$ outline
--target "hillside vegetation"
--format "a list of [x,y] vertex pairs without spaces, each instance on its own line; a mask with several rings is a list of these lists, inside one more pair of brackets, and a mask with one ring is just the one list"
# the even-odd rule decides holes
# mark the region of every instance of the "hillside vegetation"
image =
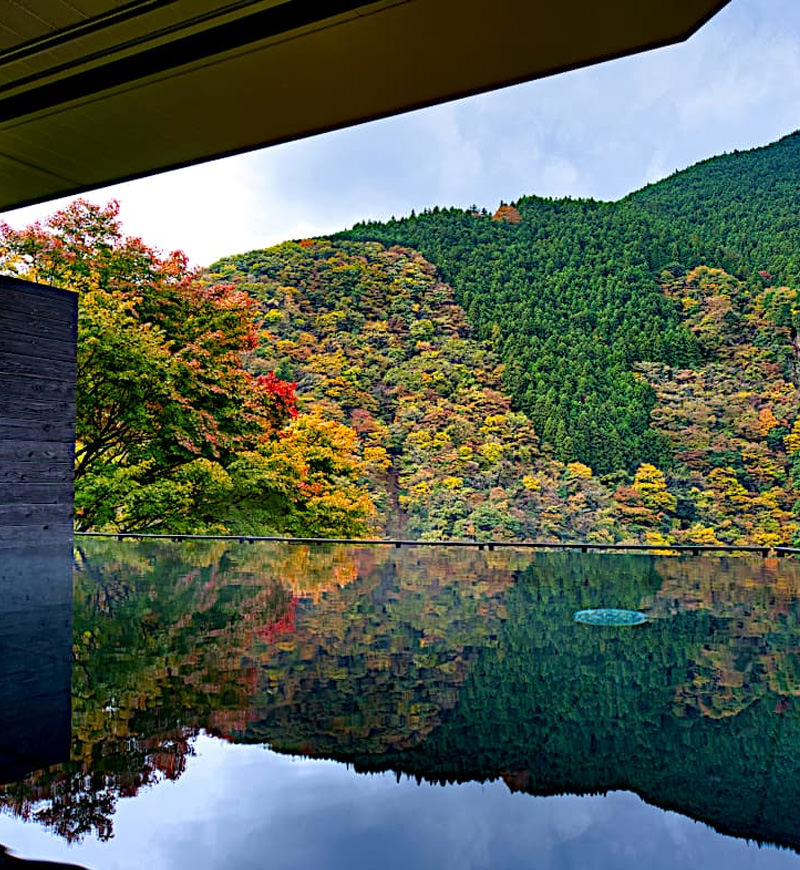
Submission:
[[398,248],[388,250],[379,245],[320,240],[285,244],[269,250],[231,258],[215,266],[216,279],[229,280],[260,302],[264,319],[259,346],[247,363],[253,372],[272,371],[296,383],[301,406],[350,426],[358,433],[364,459],[374,469],[369,486],[383,518],[382,530],[421,537],[548,537],[600,535],[611,541],[614,509],[607,491],[580,462],[565,466],[544,453],[529,418],[513,409],[502,385],[503,368],[492,348],[476,340],[463,310],[454,302],[452,288],[436,280],[434,267],[415,252]]
[[0,225],[0,270],[77,290],[80,310],[76,511],[79,528],[260,533],[595,540],[608,542],[785,544],[799,541],[800,405],[798,394],[800,303],[800,133],[769,147],[710,159],[614,203],[529,197],[487,211],[438,208],[388,223],[363,223],[331,239],[303,240],[226,258],[203,272],[192,272],[181,254],[166,256],[122,235],[114,202],[104,209],[79,201],[43,224],[18,231]]
[[[477,340],[488,343],[503,367],[503,384],[515,409],[528,415],[537,436],[559,462],[585,464],[625,501],[625,490],[644,465],[663,472],[677,512],[670,521],[657,524],[661,532],[675,533],[698,524],[732,540],[790,540],[796,529],[788,514],[794,504],[797,402],[797,288],[800,281],[800,134],[794,134],[768,147],[711,159],[614,203],[529,197],[501,206],[493,216],[477,210],[435,209],[402,220],[358,225],[338,238],[412,247],[436,266],[437,276],[453,288],[454,300],[464,308]],[[722,495],[725,507],[711,506]]]
[[[417,252],[397,247],[321,238],[228,258],[214,266],[214,275],[258,300],[263,318],[259,346],[245,362],[254,373],[273,371],[297,384],[300,406],[352,428],[358,434],[362,459],[372,470],[369,483],[384,532],[425,537],[584,539],[599,541],[779,544],[794,533],[794,460],[800,441],[794,422],[798,409],[791,327],[777,325],[794,299],[792,290],[763,290],[753,296],[744,283],[718,269],[663,270],[656,285],[665,310],[675,310],[677,327],[702,362],[686,368],[653,361],[631,362],[625,376],[651,400],[645,421],[652,441],[663,445],[664,463],[622,464],[604,475],[566,453],[557,436],[547,437],[530,417],[518,409],[504,386],[506,369],[492,341],[479,341],[451,287],[437,278],[437,270]],[[565,349],[559,363],[567,369],[575,360]]]

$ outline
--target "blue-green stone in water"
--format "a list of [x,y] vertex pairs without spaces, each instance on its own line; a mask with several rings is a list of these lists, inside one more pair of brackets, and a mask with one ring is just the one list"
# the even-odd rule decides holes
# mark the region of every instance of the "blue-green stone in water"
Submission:
[[641,624],[648,621],[648,617],[642,612],[624,609],[606,608],[598,608],[578,611],[573,615],[576,622],[592,625],[611,626],[632,626]]

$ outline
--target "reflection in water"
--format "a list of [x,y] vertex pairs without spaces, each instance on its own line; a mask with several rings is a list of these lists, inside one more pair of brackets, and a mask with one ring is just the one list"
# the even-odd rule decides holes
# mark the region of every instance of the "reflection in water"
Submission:
[[84,870],[76,864],[68,864],[59,862],[32,860],[21,858],[8,851],[4,846],[0,845],[0,870]]
[[[36,820],[69,841],[112,837],[117,803],[162,780],[178,781],[187,770],[200,731],[235,744],[268,744],[279,752],[346,761],[361,771],[391,771],[434,783],[503,780],[511,791],[542,795],[633,790],[655,805],[677,810],[737,836],[800,849],[800,630],[800,565],[766,560],[667,558],[436,549],[205,544],[123,544],[83,540],[76,550],[72,759],[3,789],[2,802],[9,811]],[[589,628],[574,621],[574,614],[601,604],[646,615],[637,629]]]
[[[0,782],[8,783],[48,766],[67,762],[70,753],[71,670],[72,658],[72,535],[53,535],[34,546],[18,547],[0,544]],[[25,861],[0,845],[0,868],[55,868],[69,865]],[[8,791],[11,804],[15,802],[13,788]]]
[[42,767],[68,760],[70,744],[70,687],[72,652],[72,535],[61,540],[51,539],[46,546],[13,549],[8,547],[0,549],[0,781],[8,782]]
[[598,608],[577,611],[572,618],[577,622],[589,625],[620,627],[640,625],[648,621],[647,615],[638,611],[615,608]]

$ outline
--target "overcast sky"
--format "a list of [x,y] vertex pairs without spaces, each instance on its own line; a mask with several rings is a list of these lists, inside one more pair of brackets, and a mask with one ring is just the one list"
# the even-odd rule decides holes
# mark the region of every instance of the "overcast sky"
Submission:
[[[164,250],[184,249],[196,265],[205,265],[222,256],[274,244],[282,240],[334,232],[365,218],[386,218],[435,205],[482,206],[493,210],[501,199],[512,200],[526,194],[614,199],[713,154],[766,144],[800,127],[800,2],[796,0],[735,0],[687,43],[381,121],[90,193],[92,202],[120,199],[125,230]],[[48,215],[57,204],[6,212],[2,217],[16,227]]]

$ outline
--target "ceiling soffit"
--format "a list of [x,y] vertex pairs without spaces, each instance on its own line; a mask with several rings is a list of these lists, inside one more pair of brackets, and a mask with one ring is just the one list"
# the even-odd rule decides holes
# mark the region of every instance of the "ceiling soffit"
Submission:
[[94,0],[0,0],[0,210],[297,138],[511,84],[685,39],[725,4],[725,0],[561,0],[559,4],[522,0],[490,5],[483,0],[379,0],[370,4],[359,0],[133,0],[129,3]]

